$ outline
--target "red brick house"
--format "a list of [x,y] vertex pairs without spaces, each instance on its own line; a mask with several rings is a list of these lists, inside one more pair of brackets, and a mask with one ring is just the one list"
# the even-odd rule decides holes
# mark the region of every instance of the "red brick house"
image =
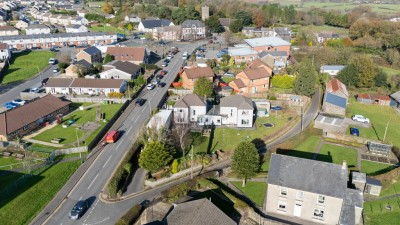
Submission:
[[285,51],[289,56],[290,54],[290,49],[291,43],[288,42],[278,37],[264,37],[262,38],[245,39],[246,44],[250,46],[254,51],[258,52],[262,52],[264,51],[268,52],[281,51]]

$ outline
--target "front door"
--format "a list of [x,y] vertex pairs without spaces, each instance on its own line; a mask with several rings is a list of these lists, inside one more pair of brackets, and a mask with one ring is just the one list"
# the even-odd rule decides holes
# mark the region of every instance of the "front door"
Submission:
[[294,208],[294,216],[299,217],[301,216],[301,208],[302,208],[301,204],[296,204]]

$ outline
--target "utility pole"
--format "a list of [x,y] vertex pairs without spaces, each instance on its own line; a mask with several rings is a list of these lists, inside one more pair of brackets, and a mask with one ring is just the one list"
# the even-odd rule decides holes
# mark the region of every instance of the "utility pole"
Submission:
[[303,131],[303,105],[301,108],[301,131]]
[[386,136],[388,127],[390,120],[391,119],[389,119],[386,126],[384,135],[382,143],[383,141],[384,143]]

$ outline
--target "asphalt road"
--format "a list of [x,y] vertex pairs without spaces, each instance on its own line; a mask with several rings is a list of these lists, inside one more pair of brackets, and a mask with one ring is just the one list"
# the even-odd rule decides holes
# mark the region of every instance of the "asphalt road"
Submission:
[[[183,51],[191,52],[194,48],[198,46],[198,43],[192,43],[181,48],[179,53],[173,58],[166,69],[168,73],[162,81],[168,84],[163,88],[156,87],[155,89],[151,90],[144,89],[140,96],[148,101],[142,106],[135,106],[118,130],[124,131],[121,137],[116,143],[107,145],[104,148],[97,158],[78,182],[72,191],[68,194],[68,198],[64,201],[56,211],[50,215],[46,223],[47,224],[113,224],[132,206],[132,202],[125,202],[117,204],[109,204],[99,201],[98,197],[108,180],[111,176],[115,168],[137,138],[137,135],[143,125],[145,125],[150,117],[151,111],[159,105],[168,88],[174,79],[173,74],[177,74],[182,65],[183,61],[181,56]],[[81,199],[90,199],[90,208],[80,220],[74,221],[69,219],[68,214],[76,202]],[[151,198],[153,194],[144,194],[134,200],[137,201],[143,199]],[[36,218],[32,224],[42,224],[44,217],[39,216],[40,219]],[[137,189],[142,189],[143,180],[133,180],[139,185]]]

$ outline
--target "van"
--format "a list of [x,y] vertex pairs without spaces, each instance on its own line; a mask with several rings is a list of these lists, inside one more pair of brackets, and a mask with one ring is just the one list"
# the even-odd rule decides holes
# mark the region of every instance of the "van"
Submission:
[[182,56],[183,57],[181,58],[186,60],[188,57],[188,53],[186,52],[184,52]]
[[108,132],[105,139],[106,143],[114,143],[118,140],[120,133],[119,131],[112,130]]

